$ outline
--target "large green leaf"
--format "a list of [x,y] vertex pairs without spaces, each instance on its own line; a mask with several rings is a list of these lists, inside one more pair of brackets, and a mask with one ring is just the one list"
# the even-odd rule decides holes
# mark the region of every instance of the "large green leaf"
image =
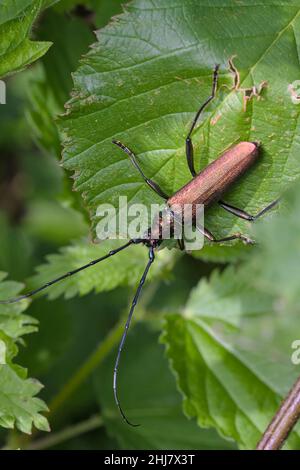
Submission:
[[[268,367],[265,363],[264,373],[254,366],[256,362],[247,360],[247,356],[243,356],[239,350],[232,347],[229,342],[225,342],[221,335],[204,321],[197,319],[182,318],[179,314],[167,318],[164,340],[168,345],[168,355],[178,378],[178,383],[184,397],[184,411],[190,417],[197,417],[198,423],[201,427],[216,427],[221,434],[232,438],[243,448],[254,449],[262,434],[278,408],[281,398],[268,376]],[[300,434],[298,429],[298,434],[293,435],[291,441],[294,447],[300,449]],[[296,377],[291,374],[289,380]]]
[[[188,416],[196,416],[200,426],[215,427],[223,434],[232,438],[242,447],[253,448],[275,413],[281,399],[292,385],[299,373],[299,369],[292,363],[293,343],[298,338],[299,326],[299,280],[300,276],[299,223],[300,191],[297,187],[287,198],[289,210],[280,216],[259,224],[255,232],[261,243],[237,269],[229,268],[221,274],[214,273],[208,282],[202,280],[192,293],[182,315],[178,314],[167,317],[163,338],[167,346],[167,352],[184,398],[184,409]],[[299,424],[287,444],[289,448],[300,448],[300,429]]]
[[113,400],[112,381],[108,379],[112,374],[116,351],[111,354],[103,366],[95,372],[95,389],[100,402],[104,420],[110,435],[117,439],[123,449],[198,449],[229,448],[233,445],[221,439],[211,430],[201,430],[190,420],[183,415],[180,404],[180,397],[176,390],[174,380],[167,366],[166,360],[163,356],[163,351],[157,340],[157,333],[142,325],[134,328],[130,333],[126,350],[120,367],[119,380],[119,391],[122,402],[128,416],[131,420],[141,424],[141,426],[132,428],[124,423]]
[[[15,425],[20,431],[31,434],[32,425],[41,430],[48,431],[49,427],[47,420],[40,412],[47,411],[47,407],[43,401],[36,397],[42,386],[38,381],[27,378],[27,371],[12,361],[19,350],[14,342],[19,339],[25,334],[36,331],[36,322],[33,318],[22,313],[28,305],[28,301],[23,301],[22,303],[9,305],[0,305],[0,426],[7,428],[14,428]],[[20,291],[22,285],[12,282],[5,281],[0,283],[0,295],[1,299],[17,295]],[[0,275],[0,281],[5,277],[2,272]]]
[[213,322],[219,320],[232,326],[239,326],[241,318],[244,314],[251,315],[261,315],[270,311],[272,305],[273,297],[263,292],[257,292],[254,298],[252,291],[248,287],[245,278],[240,276],[240,274],[236,269],[229,267],[221,274],[217,271],[213,272],[209,280],[204,279],[200,281],[196,289],[192,290],[187,304],[184,311],[186,317],[202,318],[209,322]]
[[[28,38],[33,24],[41,8],[41,0],[27,2],[14,2],[10,5],[6,4],[1,4],[0,11],[1,24],[0,31],[0,54],[1,58],[0,67],[0,77],[19,71],[45,54],[51,45],[51,42],[44,42],[32,41]],[[25,9],[23,5],[27,6]]]
[[[299,77],[299,62],[298,58],[300,21],[299,16],[300,2],[269,0],[265,2],[221,0],[212,4],[205,1],[165,0],[161,1],[135,0],[126,7],[126,12],[97,33],[97,42],[74,75],[74,97],[68,104],[68,111],[60,124],[65,137],[64,146],[64,167],[75,174],[75,187],[84,197],[91,214],[92,222],[96,225],[96,209],[99,204],[108,202],[117,206],[119,194],[128,196],[129,201],[149,204],[160,200],[143,182],[124,153],[111,144],[113,138],[120,139],[137,153],[145,173],[159,183],[169,195],[191,179],[186,165],[184,140],[192,119],[200,105],[210,94],[212,69],[217,62],[222,65],[217,97],[204,115],[194,135],[194,139],[197,170],[201,169],[232,144],[240,140],[259,140],[263,146],[260,160],[226,196],[226,200],[253,213],[260,209],[277,197],[285,186],[299,176],[299,144],[297,139],[299,107],[292,103],[288,86]],[[213,208],[206,215],[207,226],[217,235],[224,235],[237,230],[249,232],[247,223],[235,218],[220,208]],[[241,87],[257,86],[264,80],[268,81],[268,87],[264,89],[260,100],[253,97],[244,113],[242,91],[230,90],[221,85],[231,86],[232,78],[228,71],[227,61],[233,54],[241,77]]]

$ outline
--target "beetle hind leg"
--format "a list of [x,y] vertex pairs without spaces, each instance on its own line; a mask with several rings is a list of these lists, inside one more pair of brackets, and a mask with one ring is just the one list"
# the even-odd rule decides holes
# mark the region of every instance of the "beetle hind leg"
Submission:
[[220,243],[224,242],[231,241],[238,239],[242,241],[247,245],[251,245],[255,244],[254,240],[240,233],[236,233],[226,237],[220,239],[216,239],[214,235],[208,230],[204,228],[203,235],[210,241],[216,243]]
[[234,206],[228,204],[221,200],[217,202],[221,207],[230,213],[240,218],[248,221],[253,222],[270,210],[278,204],[279,200],[279,198],[271,203],[263,209],[257,214],[253,216],[245,211]]

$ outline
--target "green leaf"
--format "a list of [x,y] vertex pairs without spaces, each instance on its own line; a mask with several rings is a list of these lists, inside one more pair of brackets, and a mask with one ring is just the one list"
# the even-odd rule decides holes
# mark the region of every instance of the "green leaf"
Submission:
[[5,22],[1,17],[0,40],[0,54],[1,58],[0,69],[0,78],[21,70],[45,54],[51,45],[51,42],[45,42],[31,41],[28,37],[33,24],[41,8],[41,0],[36,1],[31,1],[26,9],[21,7],[21,2],[15,3],[15,7],[6,8],[6,5],[3,5]]
[[[178,384],[184,396],[184,411],[190,417],[197,417],[198,424],[202,427],[216,427],[222,435],[233,438],[242,448],[253,449],[267,426],[279,405],[280,398],[268,382],[266,378],[257,374],[242,357],[211,328],[210,328],[205,321],[186,319],[178,315],[167,317],[164,339],[168,346],[168,356],[175,371],[178,379]],[[297,443],[300,447],[300,436]]]
[[[192,292],[183,313],[167,317],[162,340],[167,346],[167,353],[184,399],[184,412],[191,417],[196,417],[200,427],[215,427],[221,434],[232,438],[243,448],[253,449],[276,411],[282,398],[299,375],[299,371],[292,362],[293,346],[299,330],[299,279],[300,275],[299,224],[300,193],[297,187],[288,196],[285,211],[279,216],[273,217],[258,224],[255,231],[259,244],[238,268],[228,268],[221,274],[214,272],[209,281],[202,280]],[[287,443],[288,448],[300,449],[300,427],[298,424]]]
[[238,327],[242,316],[260,315],[270,312],[272,307],[273,297],[263,292],[257,292],[254,298],[252,291],[248,287],[245,278],[241,277],[239,272],[231,266],[220,274],[217,270],[213,272],[209,280],[204,279],[200,280],[197,288],[193,289],[183,313],[184,317],[191,318],[196,321],[199,319],[210,323],[219,320],[232,326]]
[[[14,340],[15,340],[26,334],[37,331],[37,326],[36,328],[37,321],[33,318],[22,313],[28,306],[28,301],[25,300],[19,303],[6,305],[0,305],[0,330],[6,335]],[[19,293],[22,287],[21,284],[9,281],[3,282],[3,279],[6,277],[5,274],[0,272],[0,298],[2,299],[14,297]]]
[[[22,301],[20,304],[0,305],[0,426],[7,428],[12,428],[16,427],[21,431],[30,435],[33,425],[38,429],[45,431],[49,431],[49,426],[47,420],[40,412],[47,411],[47,407],[43,401],[36,397],[43,386],[36,380],[27,378],[27,370],[12,362],[18,351],[15,341],[25,334],[36,331],[36,320],[22,313],[28,305],[28,301]],[[16,296],[21,289],[21,285],[13,282],[2,282],[5,276],[0,272],[0,298],[5,299],[12,296]]]
[[13,368],[8,365],[0,365],[0,380],[1,384],[0,393],[0,401],[1,405],[0,418],[0,425],[6,428],[12,428],[15,426],[24,433],[31,434],[32,425],[43,431],[50,431],[49,426],[45,417],[40,414],[41,411],[47,411],[47,407],[42,400],[35,397],[42,387],[38,381],[31,379],[27,379],[19,375]]
[[3,0],[0,5],[0,25],[13,19],[18,16],[28,7],[33,3],[32,0],[16,0],[12,2],[11,0]]
[[[96,293],[111,290],[118,286],[135,286],[137,283],[147,263],[148,255],[147,248],[140,246],[133,246],[86,270],[82,271],[50,288],[47,293],[49,298],[54,299],[63,294],[67,298],[71,298],[77,295],[85,295],[94,289]],[[98,245],[88,244],[84,240],[76,242],[72,245],[61,249],[59,254],[54,254],[47,256],[48,263],[40,266],[36,269],[38,273],[30,279],[30,284],[34,286],[38,286],[60,276],[89,262],[105,255],[110,251],[121,245],[126,243],[126,241],[106,241]],[[152,269],[149,274],[149,279],[164,275],[172,267],[174,260],[174,253],[166,250],[158,254]]]
[[122,449],[212,449],[216,447],[225,449],[231,448],[233,445],[223,440],[212,431],[202,430],[184,416],[181,410],[179,393],[175,389],[175,384],[164,357],[162,348],[157,341],[157,333],[148,328],[143,324],[130,331],[126,353],[122,358],[119,376],[119,394],[125,410],[129,418],[134,422],[140,423],[141,426],[132,428],[124,423],[113,400],[112,383],[108,378],[112,374],[116,351],[112,353],[104,365],[94,375],[95,387],[101,406],[101,412],[109,433],[112,437],[116,438]]
[[[298,48],[300,24],[300,2],[270,0],[265,3],[225,0],[213,5],[203,1],[161,1],[135,0],[126,7],[126,12],[105,28],[97,32],[97,41],[74,75],[74,97],[68,104],[68,112],[60,123],[64,136],[64,167],[75,175],[75,187],[84,197],[90,211],[94,228],[97,222],[96,211],[98,205],[105,202],[117,206],[119,194],[128,196],[129,201],[150,204],[161,200],[144,183],[125,154],[110,143],[113,138],[121,140],[135,151],[147,176],[155,180],[170,195],[191,179],[185,159],[185,137],[198,108],[210,94],[214,63],[221,63],[221,74],[217,97],[204,115],[193,136],[197,171],[203,168],[232,144],[240,140],[259,140],[263,146],[260,160],[226,196],[228,202],[255,213],[277,197],[286,186],[299,175],[299,144],[297,138],[299,107],[292,103],[288,85],[299,77]],[[247,223],[232,216],[220,208],[212,208],[206,215],[207,226],[216,236],[223,236],[237,230],[248,233],[249,229]],[[241,77],[241,87],[257,86],[265,79],[269,85],[263,92],[260,100],[254,98],[248,102],[247,111],[243,110],[242,93],[222,86],[232,86],[232,77],[228,70],[228,58],[237,54],[235,62]]]

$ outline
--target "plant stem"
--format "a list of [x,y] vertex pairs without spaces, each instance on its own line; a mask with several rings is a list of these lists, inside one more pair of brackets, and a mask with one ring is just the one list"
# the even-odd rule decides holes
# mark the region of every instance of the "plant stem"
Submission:
[[49,436],[42,438],[31,443],[24,449],[28,450],[40,450],[49,448],[78,436],[96,429],[103,425],[103,420],[99,415],[95,415],[84,421],[74,425],[66,428],[61,431]]
[[300,376],[299,378],[292,388],[287,396],[282,403],[279,409],[274,417],[257,445],[256,450],[279,450],[283,445],[295,425],[300,417]]

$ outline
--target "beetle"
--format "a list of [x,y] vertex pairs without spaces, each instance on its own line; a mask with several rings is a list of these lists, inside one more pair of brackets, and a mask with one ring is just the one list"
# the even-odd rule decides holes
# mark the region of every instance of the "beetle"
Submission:
[[[194,165],[194,153],[192,135],[196,125],[202,112],[216,96],[218,79],[219,65],[215,65],[213,73],[211,94],[198,110],[193,120],[185,141],[185,148],[186,158],[192,179],[170,197],[162,190],[158,184],[145,175],[134,152],[120,141],[116,140],[111,141],[128,155],[132,163],[148,186],[157,194],[164,199],[169,216],[168,223],[173,226],[177,215],[173,210],[173,206],[182,207],[186,204],[191,204],[193,208],[198,204],[203,204],[206,208],[216,203],[230,213],[242,219],[253,222],[271,209],[278,203],[278,199],[269,204],[256,215],[252,215],[241,209],[225,202],[222,197],[232,184],[244,174],[253,164],[259,156],[260,143],[256,142],[240,142],[230,148],[221,155],[197,175]],[[116,404],[123,418],[128,425],[139,426],[130,422],[123,411],[118,395],[117,381],[120,358],[134,311],[151,266],[155,259],[155,252],[160,246],[163,240],[161,235],[164,222],[159,217],[154,225],[147,230],[142,238],[130,239],[127,243],[88,263],[55,279],[36,289],[15,298],[0,301],[0,304],[9,304],[17,302],[32,296],[62,280],[111,257],[132,245],[141,244],[145,245],[149,251],[149,259],[134,296],[118,349],[113,374],[113,391]],[[220,243],[239,239],[248,244],[255,243],[250,238],[240,233],[236,233],[217,239],[207,228],[203,227],[203,236],[213,243]],[[184,239],[179,241],[179,248],[184,251]]]

